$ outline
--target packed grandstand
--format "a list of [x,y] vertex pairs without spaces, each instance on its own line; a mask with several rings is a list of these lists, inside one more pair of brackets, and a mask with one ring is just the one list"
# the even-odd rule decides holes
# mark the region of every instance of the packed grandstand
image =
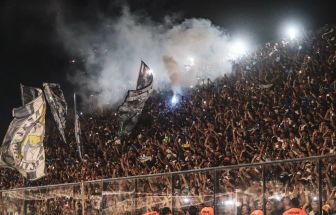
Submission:
[[[116,110],[106,108],[83,112],[80,116],[82,139],[82,159],[78,157],[73,125],[74,116],[69,109],[65,134],[68,143],[63,142],[56,128],[52,123],[48,123],[44,144],[46,156],[47,176],[35,181],[27,181],[15,171],[10,169],[1,169],[0,184],[1,190],[30,186],[48,185],[169,172],[272,161],[334,154],[336,149],[336,36],[334,26],[326,25],[315,33],[301,40],[269,42],[254,52],[234,62],[232,72],[214,80],[203,78],[196,87],[183,89],[183,95],[177,95],[179,102],[171,105],[172,92],[168,90],[155,91],[146,103],[139,120],[131,134],[122,139],[118,137],[119,124]],[[319,163],[312,160],[305,162],[274,165],[265,167],[267,183],[263,184],[261,167],[238,168],[220,172],[215,176],[219,183],[213,183],[215,175],[194,173],[187,175],[179,175],[172,180],[168,178],[162,178],[144,181],[137,189],[138,193],[151,193],[163,196],[169,192],[173,192],[173,196],[185,196],[181,200],[181,206],[174,209],[177,214],[198,214],[202,208],[212,207],[207,200],[213,195],[215,187],[221,193],[235,193],[237,199],[233,211],[217,208],[218,214],[260,214],[257,210],[263,210],[262,200],[265,195],[267,214],[281,214],[293,206],[301,208],[310,214],[318,214],[320,201],[325,214],[336,214],[336,178],[335,174],[336,162],[327,159]],[[71,212],[68,200],[48,200],[47,206],[38,201],[29,206],[27,214],[75,214],[82,212],[81,204]],[[152,206],[140,212],[153,211],[163,214],[169,214],[169,203],[158,209],[157,204],[146,202]],[[87,214],[98,214],[100,209],[90,203],[86,204]],[[319,179],[322,174],[323,200],[318,197]],[[94,194],[99,188],[91,185],[87,192]],[[133,190],[126,181],[122,190]],[[222,204],[231,205],[230,201],[223,200]],[[262,194],[263,185],[269,190]]]

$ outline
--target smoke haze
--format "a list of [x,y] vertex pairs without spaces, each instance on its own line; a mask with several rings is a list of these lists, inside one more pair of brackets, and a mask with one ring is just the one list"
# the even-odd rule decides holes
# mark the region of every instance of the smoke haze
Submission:
[[131,13],[126,6],[119,17],[112,19],[102,19],[99,25],[93,28],[80,23],[70,25],[65,22],[61,13],[57,19],[57,31],[65,46],[73,56],[81,56],[84,68],[69,77],[70,81],[77,86],[82,97],[88,97],[91,92],[98,94],[98,103],[102,105],[107,104],[113,105],[118,103],[122,100],[129,89],[135,89],[141,59],[154,71],[154,89],[160,89],[169,87],[173,88],[194,85],[199,77],[215,78],[231,71],[231,64],[229,60],[230,39],[225,32],[206,19],[186,19],[179,23],[169,16],[161,23],[154,22],[147,17]]

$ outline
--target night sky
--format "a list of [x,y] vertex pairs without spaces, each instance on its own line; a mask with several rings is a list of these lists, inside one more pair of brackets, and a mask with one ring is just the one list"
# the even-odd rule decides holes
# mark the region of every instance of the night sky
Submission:
[[75,1],[67,0],[60,1],[52,0],[21,1],[17,0],[0,0],[0,100],[0,132],[1,142],[11,119],[11,109],[20,105],[20,98],[19,83],[35,86],[41,86],[42,82],[57,82],[61,84],[68,99],[75,89],[67,80],[67,74],[71,74],[77,67],[69,62],[75,57],[66,51],[61,40],[57,35],[55,27],[55,18],[59,9],[55,5],[62,5],[65,15],[65,20],[73,24],[80,22],[95,26],[98,16],[117,17],[120,13],[121,6],[127,4],[131,10],[149,17],[159,23],[166,15],[175,16],[181,20],[192,17],[209,19],[215,24],[230,32],[241,31],[248,32],[258,39],[258,43],[276,39],[278,34],[278,27],[285,18],[293,18],[299,20],[309,29],[315,29],[326,23],[333,24],[336,20],[336,13],[333,9],[331,1],[317,1],[313,2],[303,1],[272,1],[268,0],[258,1],[249,0],[245,1],[237,0],[230,1],[218,0],[136,0],[132,1],[80,0]]

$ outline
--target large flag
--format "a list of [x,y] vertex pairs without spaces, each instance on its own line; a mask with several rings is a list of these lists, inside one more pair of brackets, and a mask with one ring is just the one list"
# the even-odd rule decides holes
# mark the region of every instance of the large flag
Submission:
[[142,61],[141,62],[140,69],[137,84],[136,90],[129,90],[125,99],[122,105],[118,107],[118,112],[120,120],[120,134],[129,134],[135,126],[146,102],[150,95],[152,91],[153,83],[153,76],[152,72],[148,66]]
[[33,100],[38,96],[38,92],[36,88],[28,86],[26,86],[22,84],[20,84],[21,96],[22,106],[23,106],[29,102]]
[[[45,122],[46,104],[41,89],[34,88],[34,92],[36,92],[36,98],[30,101],[28,100],[23,100],[26,104],[21,107],[13,109],[13,116],[14,118],[9,126],[0,150],[0,167],[12,168],[17,170],[25,177],[30,180],[35,180],[44,176],[45,174],[45,154],[43,144],[45,129]],[[32,89],[23,87],[24,92],[27,89],[31,90]]]
[[75,137],[77,145],[77,149],[80,160],[82,160],[81,145],[81,133],[79,117],[77,111],[76,92],[75,94],[74,92],[74,103],[75,119]]
[[67,111],[67,104],[65,100],[64,95],[61,89],[59,84],[53,83],[43,83],[43,90],[46,98],[51,110],[51,112],[55,121],[59,131],[62,137],[64,142],[66,142],[65,131],[64,133],[65,128]]

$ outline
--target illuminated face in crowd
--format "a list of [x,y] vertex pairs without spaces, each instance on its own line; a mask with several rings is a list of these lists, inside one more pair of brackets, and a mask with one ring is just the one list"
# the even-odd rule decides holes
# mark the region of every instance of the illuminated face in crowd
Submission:
[[273,211],[273,205],[271,201],[267,201],[266,206],[266,210],[269,211]]

